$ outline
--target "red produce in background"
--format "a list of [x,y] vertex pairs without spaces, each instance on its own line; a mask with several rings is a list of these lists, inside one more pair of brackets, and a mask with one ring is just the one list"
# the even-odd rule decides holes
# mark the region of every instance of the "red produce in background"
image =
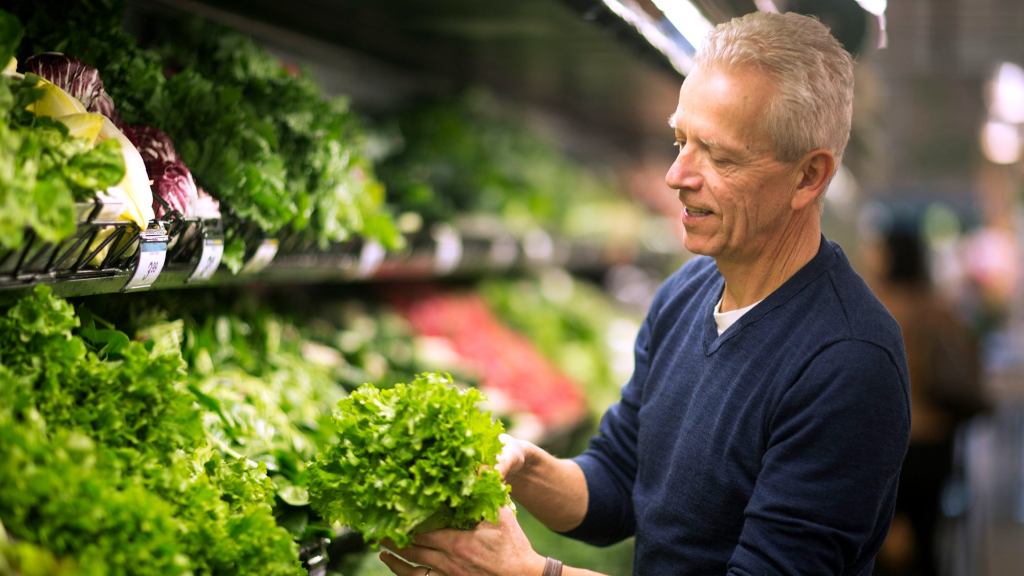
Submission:
[[407,290],[390,294],[388,299],[420,335],[445,338],[470,369],[477,371],[481,379],[481,387],[485,393],[497,392],[512,402],[513,407],[535,415],[547,433],[572,427],[580,423],[587,415],[587,405],[581,391],[571,379],[561,373],[538,352],[526,338],[500,323],[479,295],[463,292],[447,293],[426,289],[411,293]]

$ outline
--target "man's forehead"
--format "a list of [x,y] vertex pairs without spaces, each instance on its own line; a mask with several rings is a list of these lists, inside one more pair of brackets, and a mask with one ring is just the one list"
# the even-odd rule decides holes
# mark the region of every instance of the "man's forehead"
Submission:
[[676,132],[683,132],[687,131],[685,110],[681,106],[667,117],[667,125]]
[[667,125],[671,128],[678,131],[684,131],[693,126],[689,126],[693,120],[688,116],[688,111],[681,103],[667,118]]
[[692,83],[691,78],[695,75],[699,75],[699,71],[695,68],[684,80],[681,84],[680,87],[676,109],[669,115],[667,122],[669,127],[674,129],[685,123],[686,119],[687,108],[684,102],[684,95],[688,86],[688,82]]
[[668,126],[673,128],[680,127],[687,122],[689,113],[690,112],[688,104],[684,100],[682,91],[680,91],[680,96],[677,102],[676,107],[667,118],[667,122]]

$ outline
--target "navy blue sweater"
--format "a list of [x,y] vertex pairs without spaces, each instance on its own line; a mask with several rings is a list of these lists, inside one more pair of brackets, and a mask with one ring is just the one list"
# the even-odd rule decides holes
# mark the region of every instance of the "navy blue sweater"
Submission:
[[822,238],[819,251],[811,262],[719,336],[712,313],[725,284],[712,258],[698,257],[687,263],[661,286],[636,340],[636,368],[618,403],[608,410],[587,452],[575,458],[584,472],[590,496],[584,523],[567,535],[602,546],[636,534],[634,573],[644,576],[802,574],[869,575],[893,514],[899,469],[907,447],[910,426],[908,378],[899,327],[851,267],[840,247]]

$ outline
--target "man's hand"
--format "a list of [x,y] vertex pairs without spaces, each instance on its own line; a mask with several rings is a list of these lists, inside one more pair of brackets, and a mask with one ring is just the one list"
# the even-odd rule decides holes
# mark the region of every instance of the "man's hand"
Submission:
[[501,434],[499,437],[503,445],[503,449],[498,458],[497,464],[495,468],[502,476],[506,483],[512,484],[515,477],[526,465],[528,451],[536,446],[526,441],[515,438],[507,434]]
[[515,500],[550,529],[563,532],[578,526],[583,519],[587,508],[587,487],[583,472],[575,462],[555,457],[533,443],[504,434],[500,436],[504,448],[498,458],[495,468],[511,488],[511,496]]
[[[500,509],[498,523],[482,522],[472,530],[443,529],[414,536],[412,545],[395,551],[400,557],[385,551],[379,557],[396,576],[542,576],[546,559],[534,551],[510,507]],[[586,510],[586,482],[581,469],[571,460],[558,459],[530,442],[502,434],[503,449],[494,467],[512,487],[512,496],[536,517],[554,530],[567,530],[579,524]],[[564,566],[562,576],[600,576],[596,572]]]
[[517,521],[513,511],[507,507],[500,510],[498,523],[481,522],[473,531],[445,529],[417,535],[409,547],[396,550],[402,557],[421,566],[414,566],[387,552],[383,552],[380,557],[393,573],[400,576],[506,576],[541,575],[546,560],[534,551]]

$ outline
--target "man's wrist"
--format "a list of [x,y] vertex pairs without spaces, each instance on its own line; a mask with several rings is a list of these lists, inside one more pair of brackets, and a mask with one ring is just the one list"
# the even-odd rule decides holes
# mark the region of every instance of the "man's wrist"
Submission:
[[560,561],[550,557],[546,557],[542,576],[562,576],[563,563]]

